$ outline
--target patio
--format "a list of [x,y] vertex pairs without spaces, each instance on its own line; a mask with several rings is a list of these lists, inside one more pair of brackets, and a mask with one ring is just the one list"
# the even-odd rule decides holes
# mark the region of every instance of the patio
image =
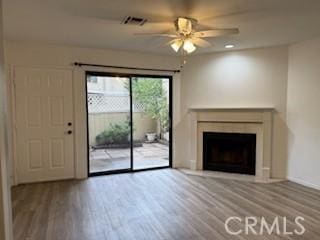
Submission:
[[[113,170],[126,169],[130,168],[130,148],[112,149],[98,149],[90,151],[90,173],[109,171]],[[134,161],[133,168],[136,169],[144,169],[149,168],[169,166],[169,149],[167,145],[160,143],[143,143],[142,147],[135,147],[133,150],[133,157]]]

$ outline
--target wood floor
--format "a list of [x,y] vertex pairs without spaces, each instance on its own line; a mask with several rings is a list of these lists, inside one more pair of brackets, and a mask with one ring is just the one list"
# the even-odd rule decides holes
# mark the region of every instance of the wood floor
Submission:
[[[166,169],[152,171],[96,177],[83,181],[65,181],[24,185],[14,187],[13,194],[14,230],[15,240],[27,239],[38,240],[96,240],[105,239],[109,240],[118,239],[142,240],[167,239],[184,240],[213,239],[217,240],[248,239],[253,240],[300,239],[320,240],[320,192],[289,182],[270,184],[260,184],[228,180],[198,177],[186,175],[176,170]],[[304,236],[292,235],[247,235],[243,234],[236,236],[228,235],[223,224],[229,216],[237,216],[241,218],[248,216],[265,217],[268,223],[272,223],[274,216],[286,217],[288,222],[287,232],[295,228],[293,219],[297,216],[302,216],[306,219],[303,223],[306,229]],[[244,222],[233,221],[230,225],[232,230],[244,229]]]

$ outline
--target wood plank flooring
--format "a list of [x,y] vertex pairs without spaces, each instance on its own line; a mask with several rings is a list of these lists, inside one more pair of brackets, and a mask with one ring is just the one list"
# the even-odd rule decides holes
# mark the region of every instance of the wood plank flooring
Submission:
[[[181,240],[203,240],[207,239],[222,240],[245,240],[310,239],[315,240],[320,239],[320,192],[289,182],[269,184],[261,184],[221,179],[217,179],[186,175],[178,170],[165,169],[160,170],[96,177],[81,181],[64,181],[23,185],[13,188],[13,197],[14,230],[15,240],[97,240],[104,239],[111,240],[115,239],[146,240],[168,239]],[[235,236],[227,234],[224,226],[225,220],[231,216],[237,216],[241,218],[248,216],[264,217],[271,224],[275,216],[287,217],[289,231],[295,228],[294,219],[297,215],[305,218],[304,224],[306,231],[304,235],[248,235],[243,234]],[[244,222],[233,221],[229,228],[235,231],[244,228]]]

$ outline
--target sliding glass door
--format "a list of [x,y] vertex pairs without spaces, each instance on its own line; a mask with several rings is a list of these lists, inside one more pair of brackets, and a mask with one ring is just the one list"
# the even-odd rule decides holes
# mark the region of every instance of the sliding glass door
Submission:
[[131,135],[130,116],[130,79],[126,77],[118,77],[93,75],[87,74],[87,95],[88,117],[89,167],[89,173],[94,174],[104,172],[126,170],[131,169],[131,142],[130,133]]
[[89,175],[97,175],[121,172],[126,172],[167,167],[171,166],[171,95],[171,77],[134,75],[127,75],[121,74],[117,76],[113,74],[88,72],[86,80],[87,84],[88,141],[88,151]]
[[132,93],[133,125],[133,137],[134,141],[133,148],[133,168],[134,170],[169,166],[169,148],[170,138],[169,129],[170,121],[169,108],[170,104],[169,93],[169,78],[132,77]]

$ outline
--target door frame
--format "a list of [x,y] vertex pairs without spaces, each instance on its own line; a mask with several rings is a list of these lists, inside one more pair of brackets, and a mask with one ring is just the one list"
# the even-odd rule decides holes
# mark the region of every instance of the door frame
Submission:
[[[168,168],[172,168],[172,150],[173,143],[172,135],[173,137],[172,130],[172,109],[173,103],[172,92],[172,86],[173,76],[169,75],[164,75],[142,74],[118,73],[114,72],[92,71],[85,71],[85,79],[86,113],[87,140],[87,169],[88,177],[105,175],[123,173],[128,173],[144,171],[162,169]],[[89,124],[88,99],[87,97],[88,93],[87,78],[89,75],[92,76],[118,77],[124,77],[129,79],[130,109],[130,127],[131,131],[130,138],[130,168],[124,169],[104,171],[100,172],[90,173],[90,162],[89,139]],[[133,125],[132,94],[132,77],[139,77],[162,78],[167,78],[169,81],[169,140],[170,138],[169,145],[169,165],[167,166],[154,167],[142,169],[133,169],[133,163],[134,159],[133,152],[133,130],[132,125]]]

